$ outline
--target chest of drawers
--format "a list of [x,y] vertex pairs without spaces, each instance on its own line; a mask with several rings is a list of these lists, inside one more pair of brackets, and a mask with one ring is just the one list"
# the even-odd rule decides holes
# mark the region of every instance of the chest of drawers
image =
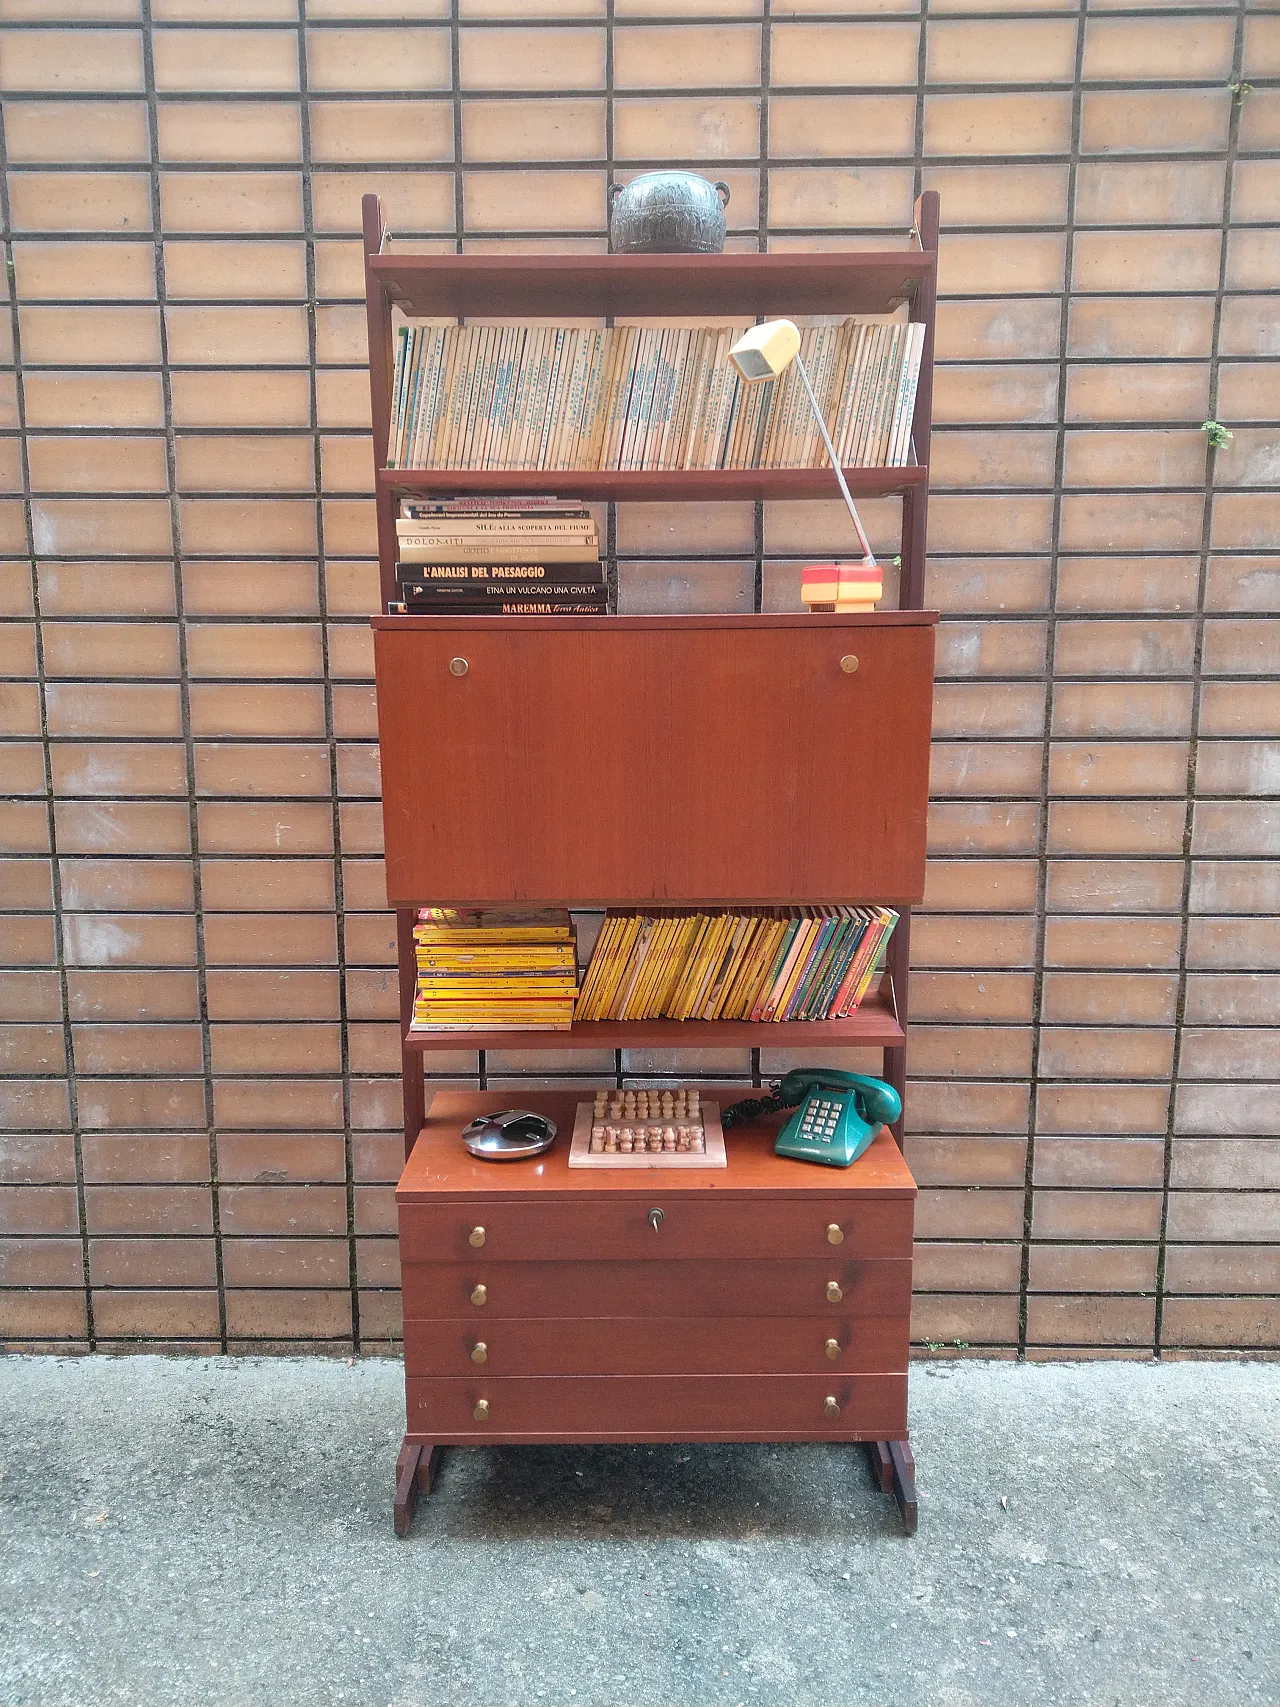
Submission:
[[[397,1477],[396,1528],[407,1532],[416,1493],[429,1490],[440,1449],[448,1445],[722,1441],[867,1441],[881,1485],[897,1493],[909,1529],[916,1513],[906,1428],[914,1182],[887,1130],[847,1172],[775,1157],[771,1148],[781,1116],[766,1116],[731,1133],[726,1170],[570,1171],[566,1159],[575,1103],[583,1093],[440,1093],[434,1098],[397,1190],[404,1319],[407,1430]],[[561,1131],[553,1150],[534,1160],[496,1165],[471,1158],[460,1142],[461,1129],[479,1113],[515,1103],[550,1115]],[[708,1093],[732,1101],[730,1088]]]

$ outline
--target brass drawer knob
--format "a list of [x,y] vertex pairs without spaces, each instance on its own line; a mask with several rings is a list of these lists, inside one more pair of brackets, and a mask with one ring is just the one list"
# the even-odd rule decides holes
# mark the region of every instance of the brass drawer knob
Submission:
[[[480,1399],[473,1408],[472,1416],[476,1421],[481,1422],[488,1420],[489,1412],[489,1402],[485,1399]],[[834,1400],[827,1402],[833,1404]]]
[[841,1354],[841,1348],[839,1340],[834,1338],[828,1338],[825,1342],[824,1348],[826,1357],[830,1360],[835,1360],[839,1358]]
[[468,1244],[475,1248],[482,1248],[486,1242],[486,1232],[484,1226],[474,1226],[468,1236]]
[[839,1403],[835,1396],[829,1395],[823,1401],[824,1416],[828,1419],[834,1419],[839,1417],[841,1408]]
[[484,1364],[487,1360],[487,1346],[485,1342],[480,1341],[475,1344],[471,1350],[470,1355],[471,1360],[478,1364]]
[[833,1245],[838,1245],[842,1243],[845,1235],[841,1227],[835,1223],[827,1225],[826,1232],[826,1237],[828,1242]]
[[468,671],[469,667],[468,660],[461,656],[456,656],[450,660],[448,667],[450,673],[456,677],[464,676]]
[[856,672],[859,666],[859,661],[856,655],[849,654],[841,657],[840,662],[841,669],[844,673],[851,674]]
[[826,1286],[826,1298],[830,1303],[839,1303],[843,1297],[843,1289],[837,1281],[829,1281]]
[[477,1284],[472,1291],[469,1298],[474,1306],[483,1306],[487,1301],[487,1287],[483,1284]]

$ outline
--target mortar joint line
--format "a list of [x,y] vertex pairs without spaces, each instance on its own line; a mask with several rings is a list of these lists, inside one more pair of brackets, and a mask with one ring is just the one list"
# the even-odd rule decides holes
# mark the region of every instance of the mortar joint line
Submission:
[[179,702],[187,782],[187,803],[191,853],[197,1000],[200,1035],[205,1124],[210,1182],[210,1204],[220,1350],[225,1354],[228,1344],[220,1186],[209,1011],[200,837],[183,574],[181,505],[178,493],[175,423],[168,340],[167,287],[161,197],[159,119],[153,48],[152,0],[141,0],[141,39],[149,147],[149,183],[159,348],[159,365],[171,535],[176,630],[178,645]]
[[460,70],[460,0],[449,0],[448,28],[450,53],[450,80],[449,100],[451,105],[453,140],[454,242],[455,253],[462,254],[464,250],[465,210],[463,168],[464,162],[463,133],[463,117]]
[[[1183,868],[1180,901],[1181,913],[1172,1044],[1162,1161],[1161,1196],[1154,1307],[1153,1351],[1157,1360],[1163,1358],[1165,1309],[1167,1294],[1167,1240],[1178,1118],[1178,1101],[1186,1016],[1192,889],[1195,867],[1193,857],[1204,636],[1212,546],[1213,512],[1218,451],[1206,442],[1203,501],[1192,656],[1185,802],[1182,841]],[[1217,420],[1223,308],[1227,285],[1234,175],[1244,100],[1231,100],[1226,147],[1223,157],[1223,201],[1218,276],[1208,362],[1208,420]],[[1238,84],[1242,76],[1249,0],[1237,0],[1234,30],[1232,84]]]
[[325,730],[330,787],[339,1053],[339,1076],[343,1138],[345,1210],[351,1345],[356,1356],[362,1351],[356,1228],[349,1019],[347,987],[345,887],[343,833],[331,654],[321,432],[318,393],[318,330],[316,238],[314,212],[306,0],[298,0],[297,35],[302,203],[309,368],[308,401],[312,442],[317,588]]
[[1030,1041],[1019,1286],[1017,1356],[1026,1360],[1029,1335],[1030,1270],[1033,1245],[1036,1145],[1039,1127],[1040,1051],[1042,1035],[1046,952],[1052,745],[1059,565],[1061,552],[1062,490],[1065,462],[1069,339],[1076,218],[1075,204],[1083,110],[1083,69],[1089,0],[1081,0],[1077,16],[1063,259],[1063,288],[1059,314],[1058,372],[1055,417],[1054,479],[1050,523],[1045,623],[1044,700],[1040,738],[1041,764],[1039,780]]
[[98,1347],[92,1287],[82,1137],[71,1013],[52,760],[49,729],[42,607],[35,538],[21,331],[9,191],[9,157],[3,103],[0,103],[0,214],[4,228],[3,243],[8,289],[25,542],[29,561],[33,641],[45,801],[45,827],[48,856],[54,964],[58,985],[64,1067],[61,1077],[65,1087],[73,1157],[73,1171],[86,1337],[90,1351]]

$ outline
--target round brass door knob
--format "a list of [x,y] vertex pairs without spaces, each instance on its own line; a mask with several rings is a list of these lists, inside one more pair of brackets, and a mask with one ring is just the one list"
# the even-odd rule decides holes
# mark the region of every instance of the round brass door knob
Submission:
[[478,1306],[484,1305],[487,1301],[487,1287],[483,1284],[479,1284],[475,1286],[470,1295],[470,1299],[473,1305]]
[[826,1286],[826,1297],[829,1302],[836,1303],[840,1302],[843,1297],[843,1290],[837,1281],[829,1281]]
[[473,1362],[479,1364],[484,1364],[487,1360],[487,1346],[485,1342],[481,1341],[475,1344],[470,1353],[470,1357]]
[[463,676],[468,672],[469,666],[468,661],[465,657],[457,656],[450,660],[448,667],[451,674],[457,677]]
[[841,669],[844,673],[851,674],[856,672],[859,666],[859,661],[856,655],[849,654],[841,657],[840,662]]
[[[480,1422],[487,1421],[489,1414],[489,1405],[488,1401],[484,1399],[480,1399],[476,1404],[472,1413],[474,1419]],[[829,1401],[829,1403],[834,1403],[834,1401]]]
[[834,1338],[828,1338],[825,1342],[824,1348],[826,1357],[830,1360],[837,1360],[841,1354],[841,1348],[839,1340]]
[[833,1245],[838,1245],[842,1243],[845,1235],[842,1229],[838,1224],[832,1223],[827,1226],[826,1231],[826,1237],[828,1242]]
[[829,1394],[824,1400],[823,1407],[825,1417],[829,1419],[839,1418],[841,1408],[837,1399]]
[[486,1242],[486,1229],[482,1226],[475,1226],[468,1235],[468,1244],[475,1248],[483,1247]]

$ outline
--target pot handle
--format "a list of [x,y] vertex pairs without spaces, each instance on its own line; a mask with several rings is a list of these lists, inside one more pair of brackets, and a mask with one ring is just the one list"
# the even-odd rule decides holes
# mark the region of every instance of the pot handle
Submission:
[[728,185],[722,181],[718,181],[712,186],[720,196],[722,208],[727,206],[730,200],[730,190]]
[[623,190],[624,186],[615,182],[610,185],[608,191],[610,206],[614,200]]

